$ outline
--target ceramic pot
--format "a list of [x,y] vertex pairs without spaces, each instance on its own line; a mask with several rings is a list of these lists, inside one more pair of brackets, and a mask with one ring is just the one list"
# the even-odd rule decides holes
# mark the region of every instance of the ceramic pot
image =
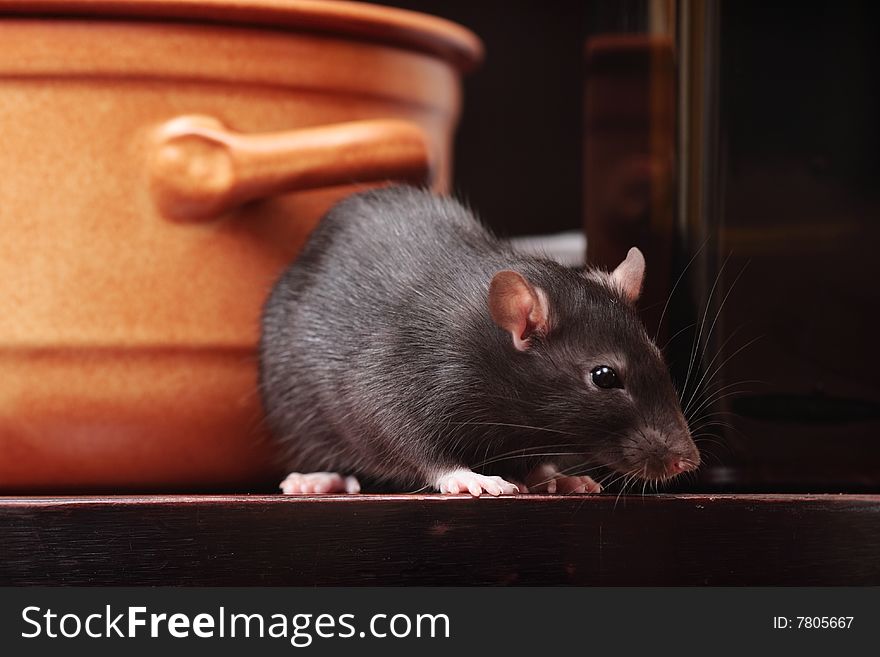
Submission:
[[274,281],[329,206],[354,190],[395,180],[423,182],[443,191],[450,178],[451,141],[459,110],[461,74],[480,60],[482,46],[471,32],[441,19],[358,3],[281,0],[104,0],[21,2],[0,0],[0,370],[0,487],[3,491],[195,489],[230,489],[268,481],[277,475],[256,389],[256,351],[261,307]]

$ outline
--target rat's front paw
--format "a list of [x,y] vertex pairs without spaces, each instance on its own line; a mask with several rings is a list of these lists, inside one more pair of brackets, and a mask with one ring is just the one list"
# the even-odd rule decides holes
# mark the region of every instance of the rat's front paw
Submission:
[[436,487],[441,493],[456,494],[468,492],[475,497],[479,497],[484,491],[494,496],[516,494],[520,492],[519,487],[497,476],[487,476],[478,474],[466,469],[460,469],[442,474],[436,481]]
[[595,494],[602,492],[602,486],[589,476],[567,476],[560,473],[554,465],[546,464],[535,469],[526,480],[530,492],[537,493],[560,494]]
[[[597,482],[588,476],[560,476],[548,482],[548,493],[569,494],[596,494],[602,492],[602,486]],[[555,489],[551,489],[555,486]]]
[[360,485],[357,479],[352,476],[344,477],[339,474],[331,472],[317,472],[313,473],[291,473],[282,481],[279,487],[284,494],[293,495],[316,494],[346,493],[353,494],[360,492]]

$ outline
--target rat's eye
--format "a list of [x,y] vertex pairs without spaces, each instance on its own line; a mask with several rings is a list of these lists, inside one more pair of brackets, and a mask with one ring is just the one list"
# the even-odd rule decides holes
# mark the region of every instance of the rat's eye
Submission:
[[602,365],[594,368],[591,372],[591,379],[596,386],[607,389],[614,388],[623,388],[623,385],[616,373],[610,366]]

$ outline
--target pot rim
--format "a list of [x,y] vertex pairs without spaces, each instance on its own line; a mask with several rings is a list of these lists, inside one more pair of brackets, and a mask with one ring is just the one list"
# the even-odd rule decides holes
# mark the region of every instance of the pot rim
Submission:
[[471,30],[451,21],[423,13],[360,2],[315,0],[34,0],[24,3],[19,0],[0,0],[0,16],[68,18],[95,17],[106,19],[122,18],[190,21],[326,33],[387,44],[440,57],[447,60],[463,72],[469,72],[483,60],[483,43]]

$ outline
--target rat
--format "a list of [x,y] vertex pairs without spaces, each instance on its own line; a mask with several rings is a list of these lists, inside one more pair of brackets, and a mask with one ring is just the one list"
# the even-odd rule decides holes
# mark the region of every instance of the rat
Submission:
[[298,257],[278,279],[264,306],[259,353],[259,386],[269,428],[281,445],[284,463],[291,473],[279,486],[287,494],[357,493],[365,481],[400,491],[431,490],[452,494],[595,493],[603,489],[591,475],[597,467],[643,480],[664,480],[698,467],[700,459],[661,352],[648,336],[634,308],[642,287],[646,261],[635,247],[613,271],[565,266],[548,259],[520,254],[493,234],[459,201],[413,187],[392,186],[355,194],[334,205],[315,228]]

